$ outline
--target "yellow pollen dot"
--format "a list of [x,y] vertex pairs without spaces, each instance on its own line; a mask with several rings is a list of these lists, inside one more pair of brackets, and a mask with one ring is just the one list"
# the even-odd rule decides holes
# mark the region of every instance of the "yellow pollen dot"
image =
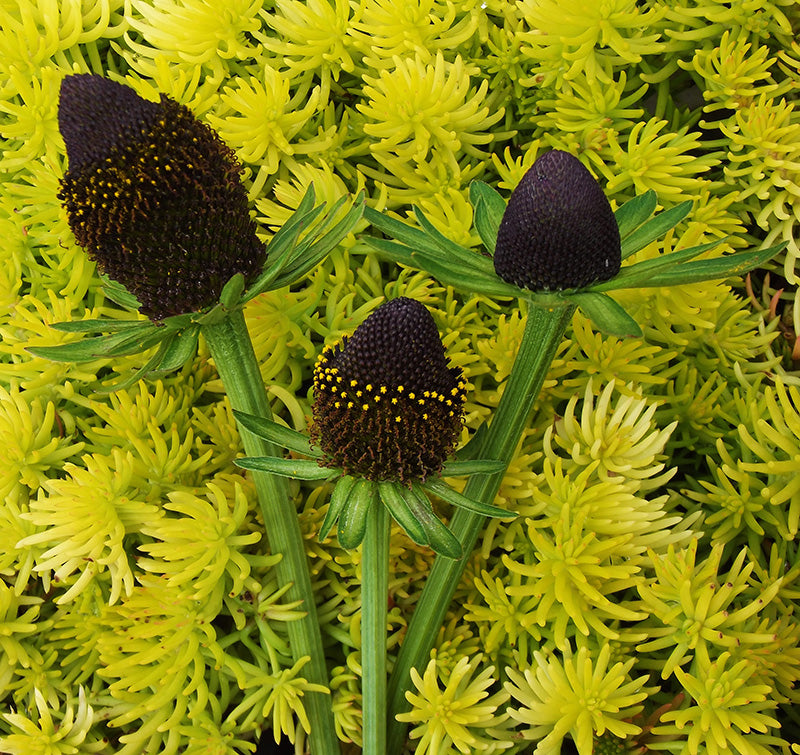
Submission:
[[369,405],[366,403],[365,402],[362,406],[362,410],[364,410],[365,411],[369,409]]
[[387,389],[386,386],[381,386],[380,388],[380,392],[383,394],[387,393]]
[[351,401],[349,401],[347,405],[347,408],[352,408],[354,405],[355,404]]
[[431,392],[429,391],[424,391],[423,396],[427,398],[431,396]]
[[403,393],[404,389],[405,388],[401,385],[397,387],[398,394],[399,393]]
[[398,399],[395,397],[394,396],[391,400],[391,402],[394,406],[395,405],[398,403]]
[[335,408],[340,408],[341,406],[341,402],[337,401],[334,404]]
[[357,380],[353,379],[351,379],[350,384],[351,387],[355,387],[357,384]]
[[369,392],[370,391],[372,391],[372,386],[371,384],[367,384],[365,387],[365,390]]
[[363,395],[363,392],[361,390],[357,390],[355,395],[359,398]]
[[414,392],[410,392],[408,395],[411,400],[415,399],[415,394]]
[[380,400],[382,398],[378,395],[377,394],[374,398],[374,400],[377,404]]
[[438,393],[437,398],[439,402],[443,402],[445,399],[444,395]]
[[427,420],[428,418],[428,414],[424,412],[422,416],[423,420]]
[[395,422],[398,423],[402,421],[402,420],[401,416],[395,416]]
[[425,399],[418,399],[418,404],[421,406],[425,404]]

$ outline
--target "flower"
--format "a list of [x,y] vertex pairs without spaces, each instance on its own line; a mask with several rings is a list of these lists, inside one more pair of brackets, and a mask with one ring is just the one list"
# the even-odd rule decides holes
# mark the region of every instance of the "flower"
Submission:
[[612,208],[595,179],[577,158],[564,151],[552,150],[536,160],[512,194],[499,226],[494,261],[496,273],[506,281],[531,290],[560,290],[580,287],[615,277],[621,266],[620,232]]
[[62,179],[59,197],[65,205],[70,226],[79,245],[85,248],[109,277],[123,284],[141,303],[141,311],[155,320],[202,309],[216,302],[225,283],[239,272],[250,282],[262,270],[266,255],[249,214],[246,191],[240,180],[241,167],[233,153],[210,127],[199,122],[186,107],[163,94],[159,103],[146,100],[127,87],[97,75],[81,74],[66,76],[61,85],[58,118],[69,161],[69,169]]
[[381,305],[342,345],[326,348],[319,357],[314,372],[315,401],[313,406],[314,426],[311,437],[320,445],[327,465],[340,467],[348,474],[356,474],[375,481],[388,480],[403,482],[422,480],[440,471],[443,463],[452,451],[460,434],[465,397],[465,384],[460,368],[449,367],[434,320],[423,305],[409,298],[401,297]]

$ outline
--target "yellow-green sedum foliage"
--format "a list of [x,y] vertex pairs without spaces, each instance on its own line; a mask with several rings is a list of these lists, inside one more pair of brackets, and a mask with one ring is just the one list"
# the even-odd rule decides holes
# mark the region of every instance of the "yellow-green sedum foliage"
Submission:
[[[615,205],[652,188],[664,208],[694,199],[690,218],[639,254],[638,260],[723,237],[722,250],[789,242],[777,265],[741,280],[619,293],[644,332],[641,338],[604,337],[577,313],[499,493],[498,504],[521,514],[516,521],[491,521],[465,574],[429,665],[414,673],[408,753],[556,753],[570,739],[579,753],[783,753],[800,740],[800,619],[800,482],[799,342],[800,112],[798,93],[800,6],[797,1],[602,0],[454,0],[129,0],[0,2],[0,716],[0,752],[229,755],[254,751],[259,737],[305,743],[304,694],[312,689],[291,657],[285,625],[297,617],[264,544],[253,485],[233,461],[241,453],[233,418],[205,345],[181,372],[110,393],[101,389],[144,364],[147,354],[75,364],[50,362],[25,350],[72,340],[48,324],[75,319],[130,317],[105,295],[93,264],[75,244],[56,196],[67,163],[56,120],[59,84],[66,73],[93,72],[127,83],[146,98],[168,93],[217,130],[242,160],[258,234],[266,240],[288,216],[312,181],[320,199],[365,189],[370,206],[407,218],[414,203],[450,238],[472,246],[469,183],[477,177],[508,195],[537,156],[554,147],[571,152],[593,171]],[[314,360],[389,297],[416,297],[433,312],[449,356],[469,382],[464,443],[497,405],[525,322],[514,307],[462,296],[420,273],[379,261],[352,235],[300,287],[261,295],[245,311],[276,417],[305,431]],[[304,529],[332,675],[331,699],[339,737],[356,752],[361,740],[359,553],[316,540],[330,490],[310,481],[291,486]],[[434,556],[394,528],[391,551],[389,652],[395,653]]]

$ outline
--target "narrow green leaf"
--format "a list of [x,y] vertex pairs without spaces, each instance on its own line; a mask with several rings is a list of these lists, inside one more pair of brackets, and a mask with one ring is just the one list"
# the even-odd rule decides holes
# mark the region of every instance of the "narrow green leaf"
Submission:
[[141,328],[127,328],[113,334],[87,338],[67,344],[41,347],[29,347],[25,349],[34,355],[58,362],[84,362],[106,357],[126,355],[139,352],[154,345],[169,334],[167,330],[158,328],[148,321],[144,321]]
[[786,247],[786,241],[765,249],[752,252],[739,252],[714,259],[694,261],[669,269],[658,272],[648,278],[646,282],[639,285],[651,287],[678,285],[717,279],[722,279],[741,276],[763,265]]
[[458,460],[450,461],[444,464],[441,473],[441,477],[460,476],[475,474],[492,474],[504,471],[506,467],[506,463],[496,460],[476,459],[474,460]]
[[142,305],[139,301],[124,285],[117,281],[110,278],[102,272],[99,276],[103,282],[103,292],[107,298],[125,309],[132,311],[138,311]]
[[488,431],[488,422],[483,422],[477,429],[475,433],[465,446],[457,450],[455,456],[457,461],[465,461],[478,459],[482,454],[482,449],[485,438]]
[[370,506],[380,505],[376,498],[376,485],[371,481],[363,479],[358,479],[355,484],[339,517],[337,535],[340,546],[348,550],[358,547],[363,540],[367,523],[367,514]]
[[489,258],[460,245],[444,236],[430,221],[418,207],[414,206],[413,210],[420,225],[431,240],[443,254],[444,260],[457,264],[466,264],[484,273],[494,273],[493,261]]
[[252,470],[268,472],[279,476],[305,480],[325,480],[337,472],[329,468],[320,467],[316,461],[280,458],[276,457],[248,457],[236,460],[235,464],[239,467]]
[[126,390],[137,383],[139,380],[143,379],[161,363],[166,353],[170,348],[172,343],[176,337],[174,333],[167,333],[166,337],[162,339],[157,350],[152,355],[145,364],[136,369],[126,376],[115,381],[104,385],[95,392],[102,394],[108,394],[122,390]]
[[616,301],[606,294],[594,292],[583,292],[569,295],[570,300],[577,304],[583,312],[601,332],[611,335],[622,337],[631,336],[641,336],[642,332],[640,327],[632,317]]
[[389,482],[379,482],[378,487],[378,493],[381,500],[393,517],[414,542],[420,545],[430,545],[425,529],[414,515],[411,507],[405,498],[405,489],[399,489],[397,484]]
[[630,288],[646,285],[646,281],[656,272],[666,268],[676,267],[719,245],[726,239],[722,238],[700,245],[661,255],[655,258],[639,262],[622,268],[618,275],[607,281],[590,286],[586,290],[590,292],[600,292]]
[[[360,194],[348,212],[332,227],[315,240],[303,253],[296,256],[291,259],[272,284],[272,288],[279,288],[294,282],[305,276],[313,269],[355,228],[361,219],[365,205],[364,194]],[[339,206],[338,202],[328,217],[332,221]],[[328,218],[323,223],[322,228],[328,228]]]
[[513,519],[517,517],[517,514],[489,504],[480,502],[467,497],[454,490],[440,479],[429,479],[423,485],[424,488],[433,493],[448,503],[484,516],[508,519]]
[[151,324],[150,329],[132,333],[122,333],[106,337],[108,342],[103,351],[103,356],[113,357],[118,356],[126,356],[140,353],[156,345],[174,332],[162,327]]
[[231,309],[238,304],[245,287],[245,280],[242,273],[236,273],[224,285],[219,298],[219,302],[227,309]]
[[298,453],[315,458],[320,458],[321,454],[313,449],[307,437],[303,434],[271,420],[235,410],[233,414],[241,425],[256,436]]
[[470,200],[474,209],[473,218],[473,224],[487,250],[494,254],[499,227],[507,205],[505,201],[499,193],[491,187],[483,182],[475,180],[470,183]]
[[165,343],[162,356],[153,370],[163,374],[180,368],[195,355],[200,331],[199,326],[192,326],[177,333],[175,338]]
[[624,239],[645,222],[655,211],[657,204],[657,196],[655,191],[649,190],[643,194],[639,195],[626,202],[614,212],[621,238]]
[[640,250],[673,228],[688,215],[692,207],[692,201],[688,200],[656,215],[629,234],[622,242],[622,258],[624,259]]
[[426,247],[432,247],[430,251],[435,254],[436,248],[424,232],[408,224],[368,207],[364,211],[364,218],[373,226],[389,237],[413,249],[422,249]]
[[82,333],[107,333],[133,329],[137,328],[141,329],[148,328],[152,323],[148,320],[122,320],[100,319],[88,319],[86,320],[81,320],[52,323],[50,327],[61,332]]
[[354,477],[346,475],[339,479],[335,486],[331,495],[327,511],[318,534],[318,540],[321,541],[326,538],[344,508],[356,482]]
[[411,490],[404,496],[414,516],[425,530],[431,548],[438,553],[448,558],[455,559],[462,558],[462,549],[458,540],[442,521],[437,517],[425,492],[418,483],[413,483]]
[[420,252],[412,252],[412,258],[413,266],[428,273],[442,283],[450,285],[459,290],[483,294],[490,297],[504,297],[517,298],[524,295],[523,291],[499,278],[495,273],[485,273],[470,269],[465,266],[457,267],[437,259],[432,258]]

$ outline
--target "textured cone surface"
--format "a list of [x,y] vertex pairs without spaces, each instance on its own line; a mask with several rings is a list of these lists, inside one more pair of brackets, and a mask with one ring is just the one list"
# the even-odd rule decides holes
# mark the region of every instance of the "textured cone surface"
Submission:
[[225,283],[236,273],[242,273],[248,283],[258,275],[266,260],[265,247],[258,239],[249,212],[246,190],[240,180],[241,168],[234,154],[210,127],[199,122],[188,109],[163,94],[159,103],[144,100],[127,87],[95,75],[81,74],[66,77],[62,83],[59,107],[59,124],[67,150],[69,169],[62,180],[60,193],[74,237],[109,277],[120,282],[141,301],[141,312],[156,320],[175,314],[200,310],[215,303]]
[[421,480],[440,471],[443,463],[453,450],[462,426],[465,385],[460,368],[449,366],[434,320],[424,306],[409,298],[397,298],[382,305],[340,346],[326,348],[318,359],[314,373],[313,439],[322,449],[327,464],[343,468],[345,472],[374,480],[410,481]]
[[498,231],[494,263],[497,274],[506,281],[531,290],[560,290],[582,287],[614,277],[620,269],[621,259],[619,230],[610,204],[592,175],[577,159],[567,152],[554,150],[537,159],[512,194]]

